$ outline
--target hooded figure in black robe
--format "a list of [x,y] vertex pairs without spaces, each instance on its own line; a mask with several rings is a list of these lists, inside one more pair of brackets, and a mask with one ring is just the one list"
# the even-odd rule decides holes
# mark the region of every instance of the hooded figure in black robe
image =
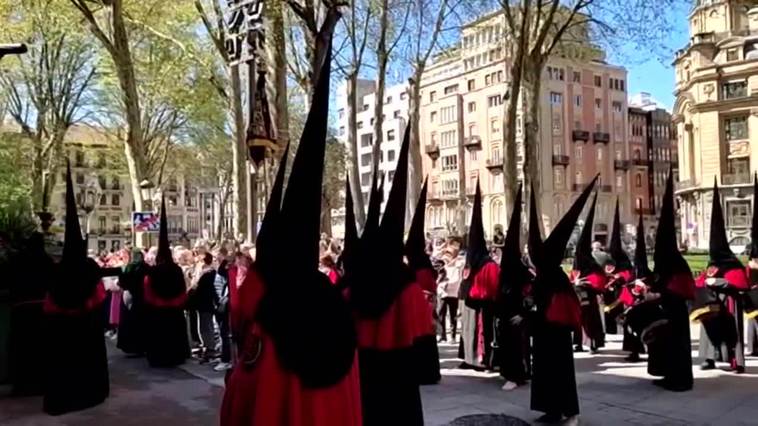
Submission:
[[489,254],[485,239],[482,217],[481,198],[481,192],[478,179],[477,184],[468,236],[468,243],[466,254],[466,263],[459,291],[459,300],[465,302],[460,306],[461,326],[461,335],[459,345],[459,358],[464,359],[461,368],[492,369],[495,356],[493,352],[492,344],[495,338],[495,317],[496,303],[499,297],[499,265],[492,260]]
[[[642,214],[640,214],[636,231],[636,242],[634,256],[634,281],[626,285],[622,290],[621,298],[625,308],[628,309],[636,305],[644,300],[644,295],[647,290],[648,285],[652,282],[653,275],[648,265],[647,252],[645,240],[644,223]],[[630,353],[626,358],[627,361],[635,362],[639,361],[639,354],[644,353],[645,348],[640,337],[632,332],[629,327],[625,323],[623,337],[622,350],[627,351]]]
[[426,244],[424,232],[427,191],[427,183],[425,179],[414,213],[405,246],[405,254],[409,267],[415,276],[416,282],[421,286],[431,310],[428,332],[426,335],[417,338],[414,347],[418,350],[417,354],[418,360],[420,383],[424,385],[437,383],[441,380],[439,354],[436,337],[435,321],[434,317],[437,274],[426,251]]
[[86,245],[81,232],[69,165],[67,165],[66,184],[66,220],[62,260],[57,266],[57,272],[44,302],[45,322],[43,335],[38,337],[45,342],[47,355],[40,368],[45,368],[46,382],[43,403],[44,412],[53,415],[59,415],[92,407],[103,402],[109,396],[109,380],[106,349],[103,334],[104,325],[101,310],[106,294],[101,278],[118,272],[109,270],[101,270],[94,260],[87,257]]
[[[743,323],[742,297],[741,293],[750,289],[745,268],[729,247],[721,204],[721,199],[715,177],[714,184],[710,227],[709,258],[708,268],[696,281],[697,291],[707,293],[718,300],[721,308],[718,313],[704,317],[700,322],[699,357],[704,361],[700,368],[706,370],[715,368],[715,361],[729,362],[731,369],[738,373],[744,372]],[[710,283],[717,284],[712,287]]]
[[[349,178],[346,179],[345,200],[345,229],[342,250],[337,262],[342,276],[344,276],[345,272],[351,269],[354,263],[354,254],[357,249],[359,243],[359,239],[355,217],[354,206]],[[337,285],[342,286],[342,280]]]
[[39,367],[45,363],[44,341],[41,337],[43,330],[43,304],[47,290],[55,277],[55,264],[45,251],[44,234],[34,232],[18,259],[22,266],[19,270],[23,271],[12,278],[10,285],[10,298],[11,304],[9,342],[9,372],[13,396],[27,396],[43,394],[44,386],[44,371]]
[[526,383],[530,376],[531,368],[530,339],[526,318],[530,315],[532,306],[531,287],[533,277],[528,268],[522,261],[520,240],[523,187],[519,186],[509,224],[502,249],[502,253],[500,265],[500,298],[496,312],[497,324],[498,359],[500,368],[500,375],[507,381],[503,389],[509,390]]
[[606,276],[603,267],[597,262],[592,254],[592,246],[595,210],[597,199],[597,192],[591,204],[576,247],[573,273],[576,289],[580,299],[582,312],[582,328],[575,331],[574,337],[575,351],[582,351],[583,335],[589,340],[591,352],[595,353],[600,348],[604,346],[604,331],[598,299],[605,292]]
[[633,281],[634,277],[632,264],[622,245],[621,236],[620,209],[618,197],[615,209],[609,249],[610,260],[604,267],[609,280],[606,291],[603,293],[605,322],[605,332],[611,334],[617,334],[617,320],[624,308],[619,298],[624,288]]
[[181,268],[174,262],[169,245],[165,201],[164,197],[161,204],[158,252],[156,256],[156,264],[149,270],[143,287],[145,304],[144,308],[146,329],[145,344],[145,350],[147,359],[151,367],[173,367],[183,364],[190,356],[190,348],[187,323],[184,311],[187,298],[185,283]]
[[145,336],[147,332],[145,321],[144,282],[149,268],[144,261],[142,250],[133,250],[130,262],[126,266],[118,282],[119,287],[128,292],[129,298],[128,302],[122,303],[121,316],[118,329],[118,336],[117,347],[125,353],[131,355],[143,355],[145,350]]
[[653,381],[656,385],[672,391],[687,391],[692,389],[693,383],[690,330],[687,301],[694,299],[694,282],[691,270],[679,250],[676,235],[673,186],[673,172],[669,171],[656,234],[654,258],[654,270],[655,280],[651,286],[651,297],[660,296],[659,303],[665,313],[669,326],[669,335],[648,345],[648,370],[650,374],[664,377]]
[[[403,260],[404,249],[403,238],[406,206],[409,130],[408,125],[400,150],[395,174],[380,225],[376,226],[379,218],[380,194],[373,190],[354,268],[346,271],[345,280],[355,315],[358,338],[363,424],[367,426],[396,424],[411,425],[423,425],[423,413],[419,389],[420,382],[419,371],[429,368],[418,365],[423,360],[417,355],[430,330],[431,309],[413,272]],[[376,188],[375,178],[371,188]]]
[[[752,213],[751,236],[749,262],[747,270],[750,286],[753,287],[758,285],[758,209],[754,208]],[[751,356],[758,356],[758,321],[755,319],[758,314],[758,303],[753,302],[753,298],[747,296],[744,301],[747,305],[746,310],[750,311],[746,318],[747,324],[747,347]],[[758,175],[754,175],[754,185],[753,200],[758,200]],[[758,290],[754,289],[748,294],[753,294],[758,293]],[[755,297],[756,301],[758,301],[758,297]]]
[[[539,239],[539,235],[529,237],[529,253],[537,272],[533,286],[534,301],[536,309],[533,322],[533,345],[532,349],[533,363],[531,393],[531,409],[545,413],[538,421],[545,422],[559,422],[563,417],[570,418],[579,414],[579,407],[574,366],[571,333],[580,322],[580,308],[576,293],[568,277],[561,267],[567,245],[579,216],[596,182],[597,176],[585,189],[555,227],[543,244]],[[530,232],[538,230],[536,204],[532,195],[530,218]]]

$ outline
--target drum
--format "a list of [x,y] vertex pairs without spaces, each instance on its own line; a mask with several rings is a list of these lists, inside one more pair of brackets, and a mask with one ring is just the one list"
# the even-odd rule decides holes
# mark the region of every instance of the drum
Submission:
[[722,310],[723,306],[718,296],[718,294],[708,287],[695,288],[695,297],[690,314],[690,320],[703,322],[717,315]]
[[618,281],[613,285],[609,286],[603,294],[604,312],[606,315],[606,321],[610,320],[614,320],[624,312],[625,308],[623,303],[620,298],[623,286]]
[[591,301],[591,298],[595,296],[594,290],[588,285],[582,284],[578,284],[574,287],[580,302],[580,305],[583,307],[590,305]]
[[627,327],[646,344],[650,344],[662,338],[667,334],[670,327],[665,313],[657,300],[651,300],[638,303],[627,310],[625,314],[625,326]]

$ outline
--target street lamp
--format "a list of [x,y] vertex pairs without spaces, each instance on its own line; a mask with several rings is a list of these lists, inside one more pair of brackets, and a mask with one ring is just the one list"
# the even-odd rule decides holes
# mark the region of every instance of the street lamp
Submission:
[[88,179],[85,185],[80,192],[80,208],[85,212],[85,239],[88,246],[89,240],[88,242],[90,231],[90,220],[91,214],[94,210],[100,197],[102,191],[99,184],[97,176],[93,172]]
[[11,43],[9,44],[0,44],[0,58],[7,55],[18,55],[26,53],[28,49],[26,45],[22,43]]
[[153,194],[152,192],[155,186],[150,180],[146,179],[139,183],[139,185],[142,198],[143,202],[143,209],[153,210],[153,205],[152,207],[153,199]]

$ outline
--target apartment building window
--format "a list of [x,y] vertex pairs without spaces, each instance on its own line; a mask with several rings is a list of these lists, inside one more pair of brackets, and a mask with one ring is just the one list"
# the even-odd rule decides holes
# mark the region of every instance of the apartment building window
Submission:
[[358,121],[357,124],[357,129],[361,129],[363,127],[363,123],[362,121]]
[[395,156],[396,154],[394,150],[388,150],[387,153],[387,161],[390,162],[395,160]]
[[390,104],[392,101],[392,96],[387,96],[385,102],[385,104]]
[[431,111],[430,114],[430,122],[435,124],[437,116],[437,112],[435,111]]
[[516,134],[519,135],[522,133],[522,122],[521,117],[517,117],[516,120]]
[[343,108],[340,108],[338,111],[339,118],[343,118],[345,112]]
[[401,111],[399,110],[395,110],[393,113],[393,118],[400,118]]
[[504,74],[502,70],[497,72],[497,82],[502,82]]
[[488,99],[488,105],[490,108],[495,107],[502,105],[502,99],[500,95],[495,95],[493,96],[489,96]]
[[441,165],[442,171],[453,171],[458,169],[458,163],[457,154],[453,154],[451,155],[446,155],[441,157],[442,167]]
[[485,86],[489,86],[492,85],[492,74],[489,74],[485,75]]
[[562,134],[562,128],[561,124],[560,115],[559,114],[553,116],[552,125],[552,132],[554,136],[557,136]]
[[635,176],[635,185],[637,188],[641,188],[642,186],[642,174],[640,173],[636,173]]
[[729,141],[747,139],[748,137],[748,130],[747,117],[745,116],[740,117],[728,118],[724,120],[724,124],[726,140]]
[[435,145],[437,144],[437,134],[436,132],[432,132],[430,135],[430,139],[432,144]]
[[577,83],[581,83],[581,73],[577,71],[574,71],[573,74],[573,82]]
[[394,141],[395,139],[395,131],[393,130],[389,130],[387,133],[387,141]]
[[564,180],[563,177],[563,169],[561,168],[555,168],[554,171],[554,186],[558,189],[563,189]]
[[553,155],[562,155],[563,149],[561,144],[553,144]]
[[453,85],[447,86],[444,89],[444,94],[447,95],[452,94],[458,92],[458,84]]
[[468,132],[469,136],[473,136],[478,135],[477,128],[476,124],[469,124],[468,128]]
[[445,107],[441,108],[440,112],[441,114],[441,124],[451,123],[456,121],[456,108],[453,104],[453,106]]
[[114,206],[119,206],[120,204],[120,198],[119,194],[112,194],[111,199],[111,204]]
[[618,101],[613,101],[612,104],[612,108],[614,112],[618,112],[618,113],[622,112],[622,102]]
[[583,182],[583,175],[582,171],[576,171],[575,174],[575,183],[578,184],[582,184]]
[[369,172],[361,174],[361,185],[363,186],[367,186],[370,184],[370,180],[371,174],[372,173]]
[[104,233],[106,230],[106,217],[102,216],[98,217],[98,229],[100,233]]
[[120,221],[118,216],[112,216],[111,219],[112,226],[112,230],[113,234],[118,234],[120,230],[119,227],[119,223]]
[[556,105],[558,105],[562,103],[563,96],[562,93],[552,92],[550,94],[550,100],[551,104]]
[[442,181],[442,195],[447,196],[453,196],[458,195],[458,190],[459,186],[458,183],[459,183],[457,179],[446,179]]
[[106,158],[104,154],[103,153],[99,153],[98,155],[97,166],[98,168],[102,168],[106,167]]
[[77,173],[76,175],[75,182],[78,184],[84,184],[84,174],[80,173]]
[[577,145],[575,148],[575,159],[577,160],[581,160],[583,156],[583,148],[581,145]]
[[727,201],[728,221],[729,226],[734,227],[746,228],[750,226],[751,219],[750,214],[751,209],[750,206],[750,201],[744,200],[735,200],[733,201]]
[[372,145],[373,143],[373,135],[371,134],[365,134],[361,135],[361,147],[367,147]]
[[603,153],[603,147],[598,147],[596,153],[596,157],[597,161],[602,161],[603,159],[604,154]]
[[616,185],[619,189],[623,188],[623,176],[621,173],[617,173],[616,176]]
[[436,91],[431,91],[429,95],[430,102],[435,102],[436,100]]
[[594,83],[595,87],[602,87],[602,77],[597,75],[595,75],[594,78]]
[[581,108],[582,104],[582,95],[574,95],[574,105]]
[[457,146],[456,131],[452,130],[453,131],[448,131],[442,132],[441,137],[441,145],[440,143],[441,148],[447,148]]
[[625,81],[623,80],[619,80],[619,90],[623,92],[625,91]]
[[602,100],[599,98],[595,98],[595,107],[598,111],[599,110],[602,108]]
[[726,54],[726,58],[727,62],[735,61],[739,59],[738,53],[738,49],[736,48],[730,48],[732,49],[727,49]]
[[80,151],[76,151],[75,154],[75,167],[84,167],[84,153]]
[[581,123],[581,122],[577,120],[577,121],[574,122],[574,129],[576,130],[580,130],[582,128]]
[[371,153],[361,154],[361,166],[363,166],[365,167],[370,165],[371,161]]
[[565,79],[565,73],[564,69],[560,68],[555,68],[548,66],[547,69],[549,79],[552,80],[564,81]]
[[467,85],[468,91],[472,91],[475,90],[475,80],[473,79],[469,80],[468,79]]
[[740,80],[738,81],[732,81],[723,83],[721,89],[721,95],[723,100],[730,99],[745,97],[747,96],[747,80]]
[[477,111],[476,110],[476,103],[474,102],[469,102],[468,105],[468,111],[469,113]]
[[501,155],[501,151],[500,147],[496,145],[496,146],[491,147],[490,155],[492,160],[494,161],[498,161],[502,158]]
[[[107,205],[107,196],[104,194],[103,194],[100,196],[99,205],[103,206]],[[64,193],[64,197],[65,199],[65,195]]]
[[496,134],[496,133],[500,133],[500,120],[498,119],[492,119],[490,123],[491,133]]
[[471,150],[469,153],[470,160],[473,161],[477,161],[478,157],[477,154],[477,150]]

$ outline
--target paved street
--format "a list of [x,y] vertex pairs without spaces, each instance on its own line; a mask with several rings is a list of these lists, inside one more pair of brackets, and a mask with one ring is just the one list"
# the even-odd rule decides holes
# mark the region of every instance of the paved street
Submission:
[[[646,363],[624,364],[618,337],[611,335],[608,347],[600,355],[577,354],[576,364],[583,425],[758,425],[758,359],[748,359],[747,375],[737,376],[719,370],[707,372],[696,371],[695,391],[681,394],[665,392],[651,385],[645,373]],[[212,425],[216,424],[216,411],[222,395],[223,376],[206,366],[190,363],[181,370],[150,370],[143,359],[125,359],[120,353],[112,352],[111,357],[111,396],[105,404],[84,412],[53,418],[40,413],[41,401],[38,397],[14,400],[0,396],[0,425],[19,425]],[[441,385],[424,387],[422,391],[427,425],[444,425],[464,415],[491,413],[503,413],[531,422],[538,414],[529,411],[529,387],[507,393],[500,390],[502,382],[497,375],[455,369],[459,362],[454,356],[456,351],[452,345],[441,346],[443,373]]]

